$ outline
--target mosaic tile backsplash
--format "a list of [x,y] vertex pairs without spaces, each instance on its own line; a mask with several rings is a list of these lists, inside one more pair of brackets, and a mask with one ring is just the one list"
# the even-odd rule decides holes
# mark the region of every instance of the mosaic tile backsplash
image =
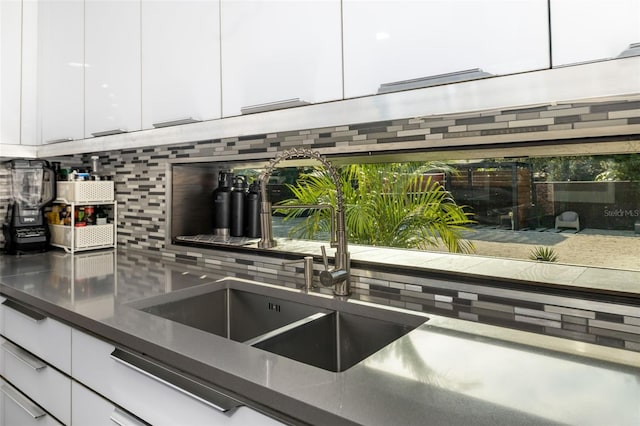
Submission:
[[[189,249],[168,252],[165,243],[168,207],[166,198],[168,164],[170,160],[202,158],[230,160],[253,158],[270,158],[276,152],[303,145],[320,151],[338,148],[345,153],[364,147],[375,149],[412,149],[446,145],[450,140],[456,146],[464,145],[467,138],[486,138],[488,144],[493,135],[531,133],[592,127],[615,127],[640,123],[640,101],[556,105],[440,117],[425,117],[325,128],[207,140],[179,145],[132,149],[98,153],[103,173],[113,177],[118,205],[118,245],[125,248],[155,252],[182,262],[200,263],[226,270],[229,274],[281,284],[283,276],[292,284],[301,279],[302,269],[297,267],[282,268],[278,259],[261,256],[216,250],[194,253]],[[500,288],[473,283],[435,279],[426,272],[390,272],[362,269],[355,266],[352,272],[357,297],[381,303],[391,303],[400,307],[563,337],[598,344],[640,351],[640,305],[637,301],[607,302],[562,295]],[[8,175],[3,170],[0,174],[0,213],[4,218],[9,192]],[[90,164],[90,154],[65,160]],[[376,297],[383,292],[387,297]]]

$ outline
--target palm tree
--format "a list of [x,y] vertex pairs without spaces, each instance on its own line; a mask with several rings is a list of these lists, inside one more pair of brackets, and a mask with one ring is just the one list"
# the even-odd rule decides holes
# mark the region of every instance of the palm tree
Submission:
[[[462,231],[467,229],[465,225],[473,223],[464,207],[457,205],[449,192],[423,172],[428,169],[433,170],[433,165],[409,163],[389,163],[385,164],[354,164],[343,167],[339,172],[344,196],[346,223],[349,241],[358,244],[405,248],[425,248],[444,244],[450,252],[468,253],[473,251],[473,244],[462,238]],[[333,182],[323,169],[317,168],[311,172],[302,174],[295,185],[289,186],[295,198],[282,201],[283,205],[310,204],[330,204],[335,206],[335,191]],[[330,232],[330,212],[326,210],[313,210],[305,220],[292,228],[289,235],[300,238],[311,238],[319,232]],[[286,218],[302,216],[304,212],[297,210],[282,210]]]

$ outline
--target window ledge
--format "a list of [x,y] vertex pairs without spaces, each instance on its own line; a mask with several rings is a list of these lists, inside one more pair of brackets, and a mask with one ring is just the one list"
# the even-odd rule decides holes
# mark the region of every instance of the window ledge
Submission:
[[[349,248],[352,261],[363,263],[420,269],[427,271],[440,272],[483,278],[497,278],[547,286],[551,285],[573,290],[588,291],[640,298],[640,271],[627,270],[512,259],[505,259],[475,255],[367,246],[350,244]],[[303,253],[320,257],[322,242],[282,239],[278,239],[278,245],[272,250]]]

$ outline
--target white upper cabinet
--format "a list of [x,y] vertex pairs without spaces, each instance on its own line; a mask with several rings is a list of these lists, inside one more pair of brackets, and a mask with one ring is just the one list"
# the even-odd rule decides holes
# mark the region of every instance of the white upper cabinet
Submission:
[[392,1],[356,0],[343,0],[344,37],[344,64],[345,98],[378,93],[381,85],[405,80],[417,79],[468,70],[479,69],[488,74],[501,75],[549,67],[548,9],[546,0],[396,0]]
[[85,0],[85,138],[102,132],[133,131],[141,129],[141,63],[140,40],[140,0]]
[[564,65],[596,60],[615,58],[627,49],[632,43],[640,43],[640,0],[551,0],[552,66]]
[[275,1],[271,0],[222,0],[221,9],[222,37],[222,116],[238,116],[243,108],[295,99],[300,102],[317,103],[342,98],[341,21],[340,0]]
[[84,139],[84,2],[75,0],[49,0],[40,3],[39,14],[40,88],[40,102],[42,133],[42,142],[47,143],[64,140]]
[[21,0],[1,0],[0,5],[0,144],[20,144],[20,112],[21,108],[20,97],[21,83]]
[[142,35],[142,126],[146,129],[158,124],[187,119],[204,120],[221,118],[220,71],[220,16],[218,0],[142,0]]

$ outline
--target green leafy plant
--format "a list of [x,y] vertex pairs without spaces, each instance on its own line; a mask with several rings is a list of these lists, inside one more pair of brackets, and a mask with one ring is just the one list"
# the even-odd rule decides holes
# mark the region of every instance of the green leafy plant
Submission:
[[529,259],[533,260],[549,262],[557,262],[558,256],[553,248],[547,247],[537,247],[532,249],[529,256]]
[[[424,248],[443,244],[451,252],[469,253],[474,250],[472,243],[462,238],[462,231],[467,229],[466,225],[473,223],[464,207],[456,204],[450,193],[424,172],[422,166],[394,163],[384,164],[356,164],[346,166],[340,170],[341,185],[344,195],[346,226],[350,243],[405,248]],[[311,172],[300,176],[296,185],[289,185],[295,198],[285,200],[281,204],[335,204],[336,191],[333,182],[323,169],[318,168]],[[327,209],[311,211],[305,220],[292,228],[290,235],[301,238],[311,238],[319,232],[330,232],[330,213]],[[298,217],[304,213],[298,210],[281,210],[288,217]]]

